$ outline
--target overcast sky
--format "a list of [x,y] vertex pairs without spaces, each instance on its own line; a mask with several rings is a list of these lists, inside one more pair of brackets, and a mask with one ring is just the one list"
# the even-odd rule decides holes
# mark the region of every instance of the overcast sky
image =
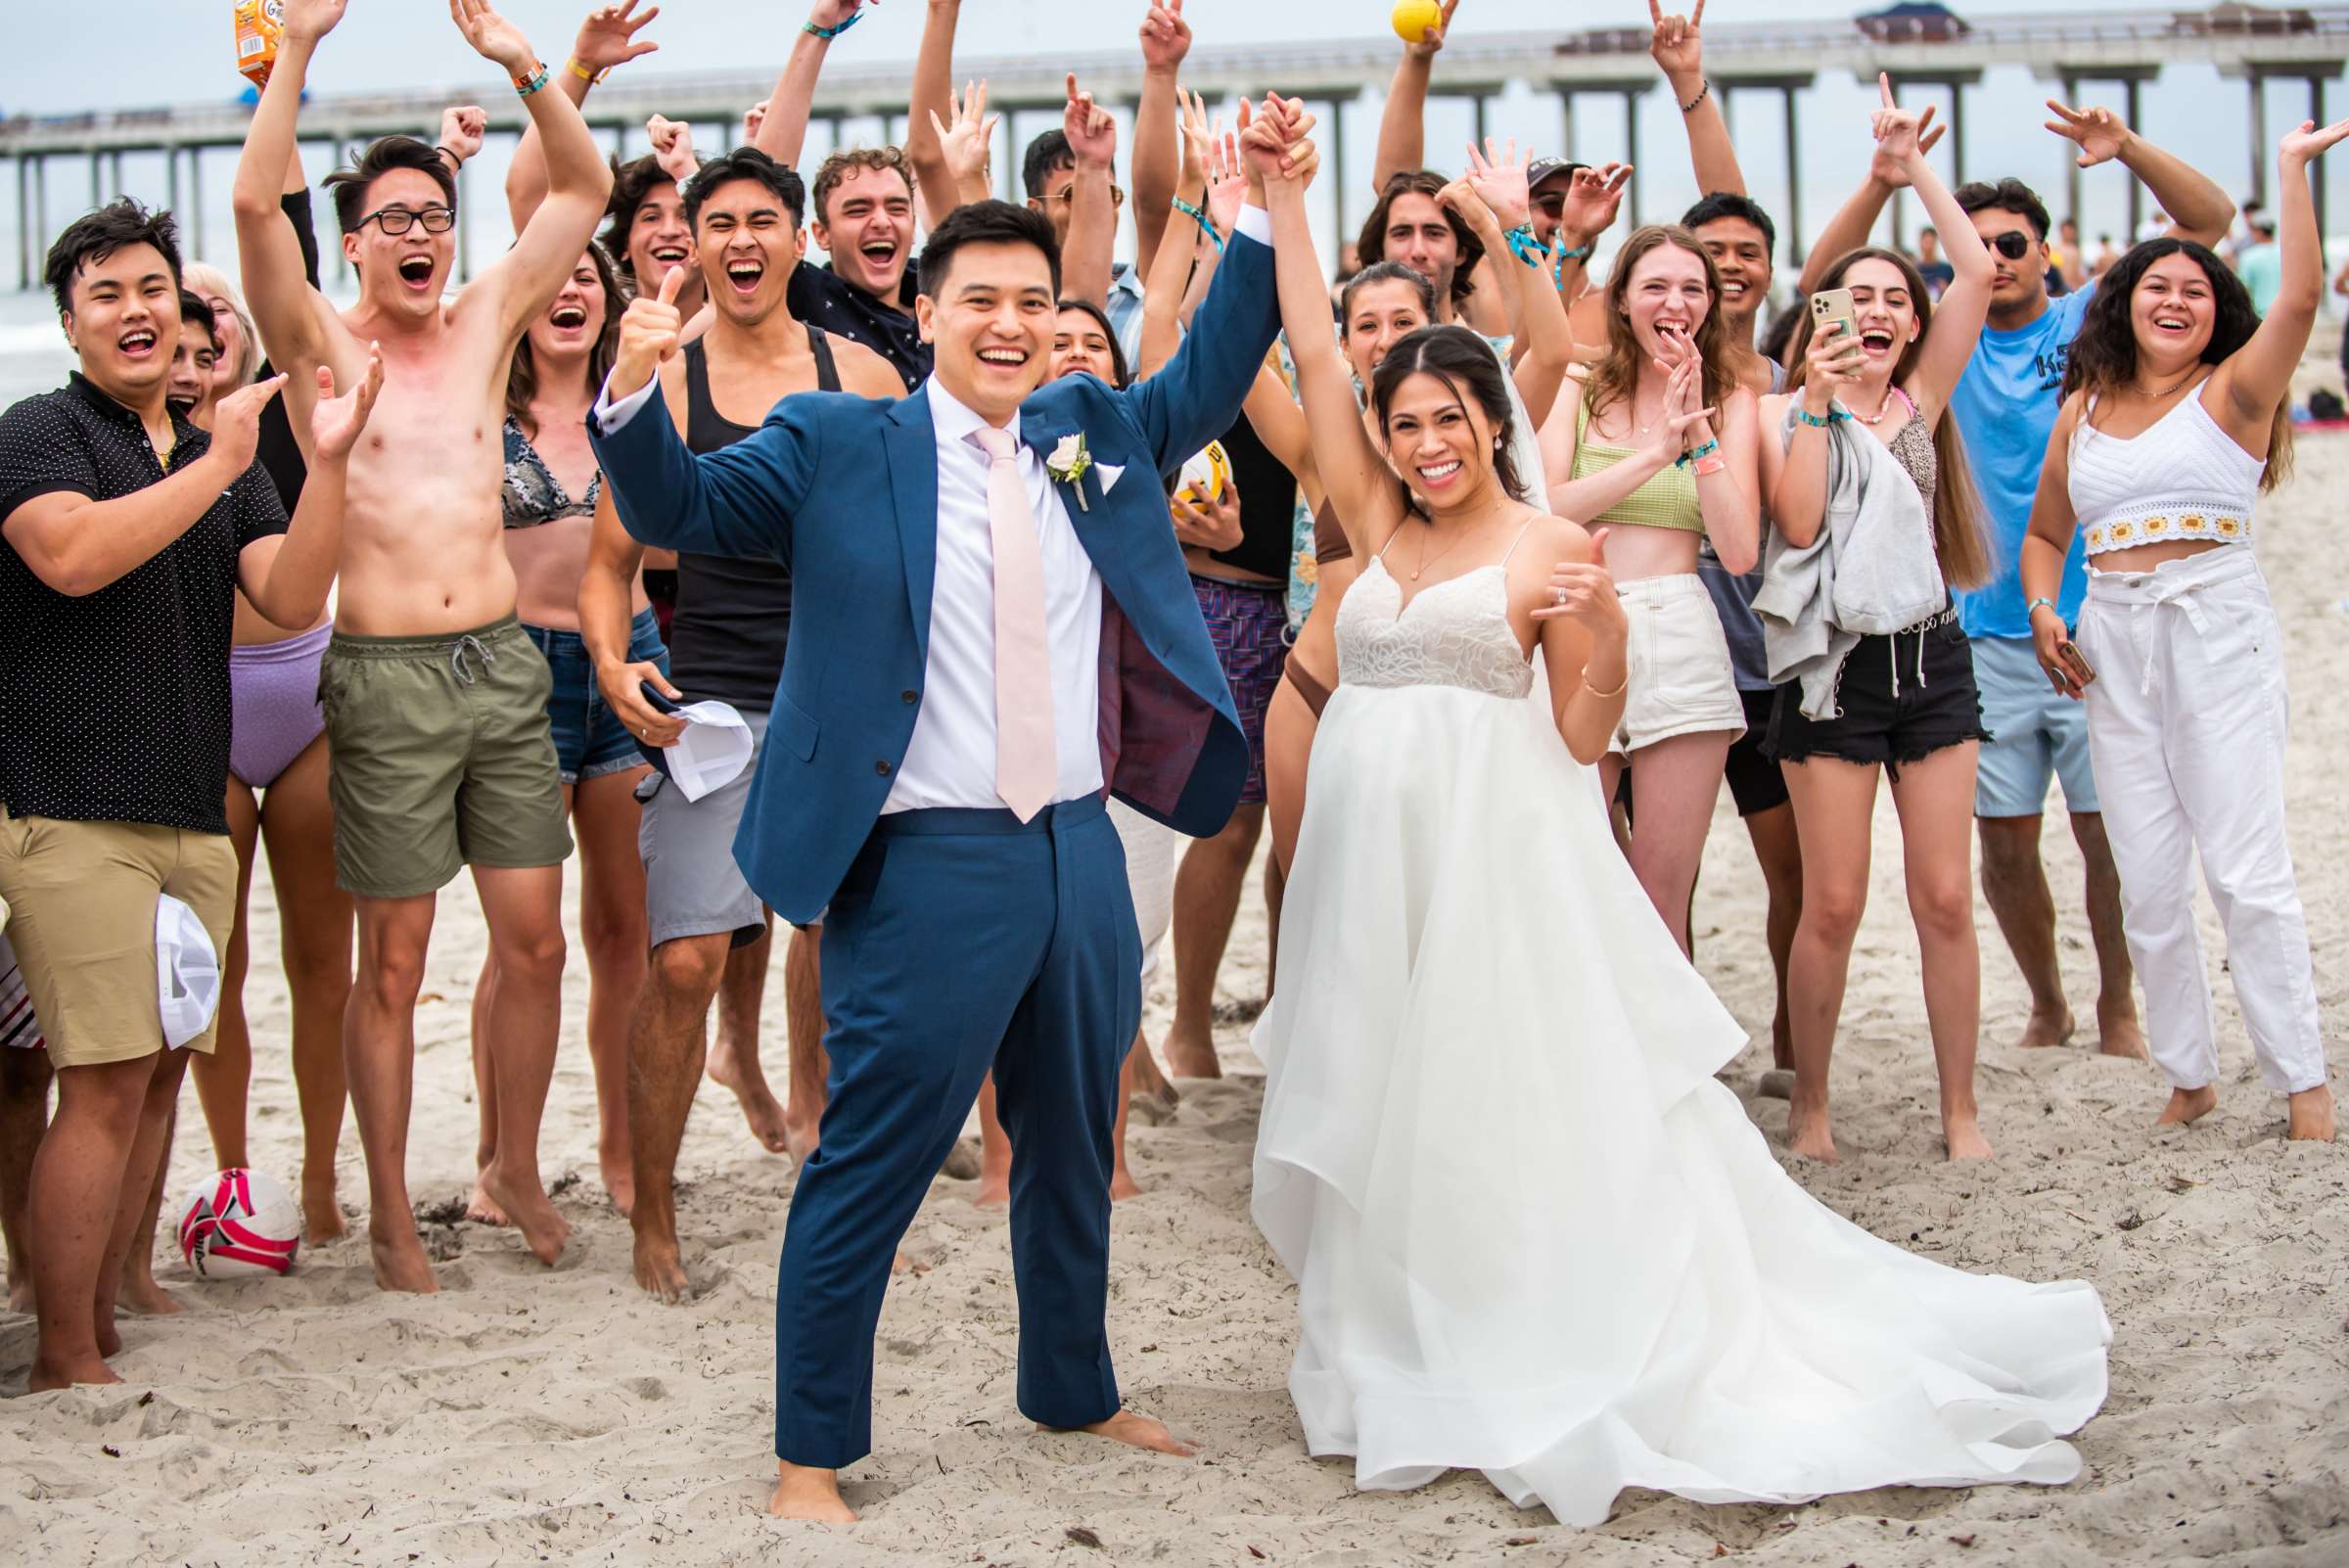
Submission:
[[[174,103],[234,95],[230,0],[81,0],[19,19],[16,47],[0,53],[0,113],[23,114]],[[443,0],[351,0],[347,18],[324,50],[311,81],[318,92],[442,87],[473,97],[509,90],[456,34]],[[640,77],[781,62],[804,11],[790,0],[668,0],[651,32],[663,49],[628,70]],[[2236,196],[2248,189],[2248,142],[2241,87],[2204,67],[2174,68],[2146,90],[2142,130],[2204,167]],[[1135,0],[966,0],[960,29],[965,56],[1130,46],[1144,7]],[[1968,172],[2020,174],[2060,209],[2067,147],[2040,129],[2040,101],[2052,87],[2012,67],[1993,71],[1968,96]],[[1814,233],[1864,166],[1871,88],[1835,73],[1802,96],[1804,228]],[[1388,36],[1387,0],[1188,0],[1185,11],[1202,42]],[[1640,164],[1647,216],[1676,210],[1694,195],[1677,120],[1658,92],[1642,117],[1642,146],[1624,147],[1620,102],[1586,96],[1576,111],[1576,153],[1585,159],[1626,156]],[[1602,0],[1568,11],[1554,0],[1464,0],[1454,32],[1646,24],[1638,0]],[[1751,94],[1738,103],[1735,126],[1756,197],[1782,208],[1787,189],[1775,102]],[[833,50],[834,60],[911,62],[924,15],[921,0],[886,0]],[[509,0],[503,8],[550,62],[560,62],[585,6],[578,0]],[[1720,0],[1707,22],[1843,18],[1862,8],[1833,0]],[[1560,128],[1556,102],[1518,85],[1498,104],[1494,126],[1553,144]],[[2089,234],[2120,227],[2126,183],[2116,168],[2089,176],[2082,214]],[[1350,113],[1350,184],[1365,185],[1379,96],[1377,83]],[[85,176],[61,164],[52,168],[46,228],[68,219],[86,196]],[[1465,106],[1439,106],[1431,115],[1429,156],[1440,163],[1469,130]],[[2304,107],[2292,86],[2274,87],[2264,156]],[[502,232],[490,167],[467,214]],[[161,167],[131,164],[123,182],[147,200],[161,200]],[[2122,8],[2088,0],[2042,0],[2044,13],[2082,13]],[[207,168],[207,196],[224,210],[227,170]],[[2335,94],[2335,114],[2349,113],[2349,94]],[[809,143],[810,159],[824,152],[819,128]],[[0,220],[13,219],[14,202],[0,202]]]

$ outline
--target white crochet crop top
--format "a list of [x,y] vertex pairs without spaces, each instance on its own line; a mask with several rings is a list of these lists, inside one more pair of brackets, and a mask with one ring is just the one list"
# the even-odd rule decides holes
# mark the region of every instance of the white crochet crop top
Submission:
[[2244,451],[2212,418],[2197,388],[2139,436],[2124,438],[2092,429],[2085,416],[2074,430],[2069,452],[2069,491],[2088,557],[2143,544],[2176,540],[2202,540],[2248,545],[2252,535],[2252,509],[2266,462]]

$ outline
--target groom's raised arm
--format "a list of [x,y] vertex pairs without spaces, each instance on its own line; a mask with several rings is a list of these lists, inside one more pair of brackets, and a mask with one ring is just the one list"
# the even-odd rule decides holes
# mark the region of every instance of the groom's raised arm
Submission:
[[1239,214],[1206,300],[1201,303],[1178,349],[1163,370],[1136,383],[1124,395],[1163,473],[1169,475],[1235,423],[1280,324],[1273,274],[1270,221],[1260,193],[1253,192]]
[[662,393],[661,368],[678,355],[682,319],[675,302],[684,279],[683,267],[668,271],[657,294],[633,300],[622,318],[613,368],[587,419],[590,439],[619,516],[630,535],[646,545],[711,555],[791,562],[791,521],[807,494],[815,469],[816,438],[810,413],[780,402],[756,434],[717,452],[696,456],[684,445]]

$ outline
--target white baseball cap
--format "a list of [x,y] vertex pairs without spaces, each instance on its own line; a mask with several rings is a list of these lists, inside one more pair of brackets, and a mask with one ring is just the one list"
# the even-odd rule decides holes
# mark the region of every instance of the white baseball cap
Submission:
[[177,1049],[197,1038],[210,1024],[217,1007],[222,987],[219,960],[207,930],[191,906],[167,894],[159,896],[156,923],[161,1016],[166,1046]]

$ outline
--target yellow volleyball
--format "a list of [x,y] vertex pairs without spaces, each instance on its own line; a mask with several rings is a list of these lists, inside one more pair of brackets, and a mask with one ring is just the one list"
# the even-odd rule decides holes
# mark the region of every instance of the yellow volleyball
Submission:
[[1415,44],[1423,42],[1426,29],[1441,24],[1442,13],[1437,0],[1398,0],[1391,15],[1394,31],[1406,43]]
[[1221,499],[1231,477],[1231,465],[1227,453],[1219,441],[1211,441],[1208,446],[1185,462],[1179,472],[1178,490],[1195,504],[1212,503]]

